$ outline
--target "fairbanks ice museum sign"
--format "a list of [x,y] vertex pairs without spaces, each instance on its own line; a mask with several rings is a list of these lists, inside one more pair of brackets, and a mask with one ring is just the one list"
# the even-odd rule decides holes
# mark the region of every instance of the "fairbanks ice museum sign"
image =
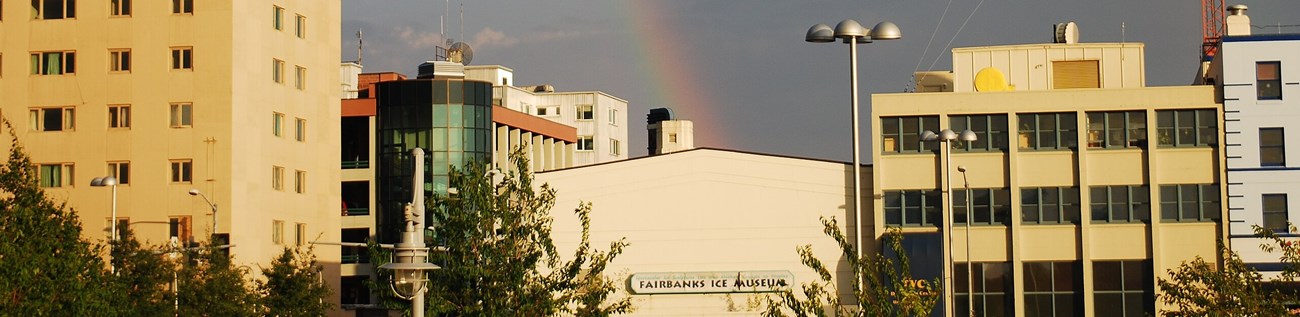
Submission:
[[773,292],[790,285],[793,280],[793,275],[790,271],[782,270],[770,271],[723,271],[701,272],[665,272],[635,273],[628,279],[633,294],[670,294],[713,293],[744,293]]

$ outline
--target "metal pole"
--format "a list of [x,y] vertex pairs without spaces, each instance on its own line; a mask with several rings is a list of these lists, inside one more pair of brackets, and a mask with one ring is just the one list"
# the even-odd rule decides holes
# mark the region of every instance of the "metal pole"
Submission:
[[412,317],[424,317],[425,313],[425,307],[424,295],[426,291],[425,289],[422,289],[418,292],[417,292],[412,300]]
[[852,112],[852,123],[853,159],[852,176],[853,184],[852,193],[857,227],[855,231],[858,241],[858,257],[860,260],[865,252],[865,244],[866,238],[862,229],[864,226],[863,215],[861,207],[860,176],[860,161],[859,108],[858,83],[856,38],[848,38],[846,41],[850,48],[851,88]]
[[965,168],[959,167],[959,171],[962,173],[964,186],[966,192],[965,196],[966,216],[965,226],[966,232],[965,231],[966,240],[965,244],[966,248],[966,264],[968,283],[967,293],[968,295],[968,309],[970,317],[975,317],[975,312],[973,302],[973,277],[971,245],[971,228],[972,216],[970,201],[972,195]]
[[952,238],[952,222],[953,212],[951,186],[951,175],[950,164],[951,166],[950,140],[942,140],[938,143],[941,147],[940,152],[944,159],[944,177],[943,181],[944,189],[944,203],[946,211],[946,215],[943,219],[943,231],[946,236],[944,252],[944,260],[945,266],[943,270],[944,279],[944,304],[945,316],[955,316],[954,305],[955,296],[953,286],[953,273]]
[[[117,215],[117,184],[112,185],[111,212],[111,241],[117,241],[118,237],[116,226],[118,222],[116,215]],[[110,253],[110,272],[115,274],[115,265],[113,262],[113,243],[110,243],[109,249]]]
[[[213,233],[214,235],[218,233],[218,222],[217,217],[218,209],[217,205],[213,204],[210,204],[212,209]],[[230,243],[227,240],[226,243]],[[206,197],[203,198],[206,200]]]

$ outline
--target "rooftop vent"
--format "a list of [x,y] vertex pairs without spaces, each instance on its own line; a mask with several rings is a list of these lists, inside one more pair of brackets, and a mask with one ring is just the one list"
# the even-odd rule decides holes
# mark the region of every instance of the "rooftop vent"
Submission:
[[464,78],[464,65],[459,63],[444,61],[426,61],[418,66],[418,79],[445,78]]
[[1073,44],[1077,44],[1079,40],[1078,27],[1074,21],[1064,23],[1058,23],[1054,24],[1054,36],[1053,43]]

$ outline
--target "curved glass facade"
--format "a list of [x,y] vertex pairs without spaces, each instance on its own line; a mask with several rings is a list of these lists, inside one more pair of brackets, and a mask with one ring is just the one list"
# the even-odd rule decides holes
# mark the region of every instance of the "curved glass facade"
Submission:
[[[409,151],[414,148],[425,148],[425,197],[432,197],[433,193],[446,194],[451,166],[462,167],[473,161],[487,162],[491,155],[491,116],[492,83],[457,79],[412,79],[377,83],[377,147],[378,162],[376,172],[377,204],[376,219],[377,237],[384,243],[394,243],[403,227],[402,207],[411,197],[410,187],[413,168]],[[426,225],[432,217],[426,214]]]

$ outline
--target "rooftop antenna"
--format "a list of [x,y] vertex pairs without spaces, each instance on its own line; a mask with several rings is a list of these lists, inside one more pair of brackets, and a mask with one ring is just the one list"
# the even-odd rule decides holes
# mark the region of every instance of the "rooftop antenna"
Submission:
[[1121,22],[1121,43],[1126,43],[1126,26],[1125,22]]
[[357,64],[362,66],[363,56],[363,33],[362,29],[358,29],[356,35],[358,39],[357,56]]
[[463,7],[463,3],[464,2],[460,3],[460,33],[459,38],[463,41],[465,38],[463,33],[464,29],[463,23],[464,21]]

